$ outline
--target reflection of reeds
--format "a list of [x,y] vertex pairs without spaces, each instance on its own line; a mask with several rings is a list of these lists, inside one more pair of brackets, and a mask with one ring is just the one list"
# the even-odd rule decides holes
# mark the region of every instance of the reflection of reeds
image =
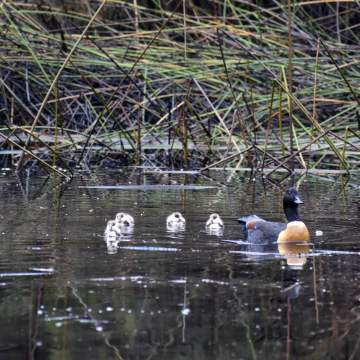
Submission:
[[[295,168],[355,169],[360,162],[359,118],[359,69],[356,54],[359,38],[354,28],[359,11],[355,3],[345,7],[320,1],[310,5],[288,1],[287,7],[276,2],[270,7],[239,1],[227,1],[219,12],[219,4],[211,0],[205,8],[179,1],[178,8],[167,8],[159,3],[148,9],[144,1],[134,1],[118,4],[114,1],[99,1],[92,11],[79,5],[64,9],[56,5],[43,7],[40,3],[8,2],[1,5],[0,26],[3,36],[0,51],[1,76],[0,81],[1,140],[24,154],[17,162],[19,170],[28,158],[36,160],[49,170],[78,164],[119,154],[125,155],[133,165],[148,161],[159,166],[168,166],[208,168],[220,163],[230,167],[243,159],[242,165],[269,169],[288,168],[293,160]],[[335,30],[328,25],[332,21],[338,25]]]

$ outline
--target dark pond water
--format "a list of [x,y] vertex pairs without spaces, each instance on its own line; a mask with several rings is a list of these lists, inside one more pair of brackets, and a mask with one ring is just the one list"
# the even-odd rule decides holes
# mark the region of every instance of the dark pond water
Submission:
[[[238,174],[224,187],[228,174],[212,173],[212,179],[190,175],[158,175],[133,173],[79,176],[65,187],[59,186],[56,179],[35,178],[19,179],[9,173],[0,176],[0,308],[1,314],[0,359],[304,359],[360,359],[360,279],[359,192],[347,188],[343,189],[341,179],[330,182],[309,178],[300,185],[300,193],[305,203],[300,211],[312,234],[312,244],[308,254],[281,257],[277,248],[263,250],[225,241],[243,239],[239,225],[234,220],[239,216],[254,212],[269,219],[282,220],[281,191],[269,186],[265,190],[261,182],[248,182],[246,176]],[[130,212],[135,218],[135,231],[116,247],[108,248],[103,237],[106,222],[120,211]],[[218,212],[226,223],[223,236],[208,235],[203,226],[211,212]],[[188,221],[184,232],[167,232],[164,218],[173,211],[181,211]],[[124,185],[137,185],[118,189],[87,188],[87,186]],[[198,185],[193,187],[138,187],[144,185]],[[316,230],[323,230],[323,236],[315,236]]]

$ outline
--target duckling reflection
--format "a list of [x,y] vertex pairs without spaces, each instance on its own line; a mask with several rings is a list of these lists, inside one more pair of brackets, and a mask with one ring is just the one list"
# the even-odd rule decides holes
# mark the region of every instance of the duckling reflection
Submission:
[[120,212],[116,214],[115,218],[116,226],[116,230],[118,230],[118,235],[125,234],[129,234],[133,233],[134,223],[134,219],[130,214],[122,212]]
[[109,254],[116,254],[118,251],[118,247],[119,241],[112,239],[106,239],[105,242],[106,242],[107,252]]
[[219,215],[216,213],[212,213],[206,223],[205,230],[206,228],[206,233],[210,235],[217,235],[219,236],[223,234],[224,226],[223,222]]
[[186,221],[182,214],[179,212],[174,212],[168,216],[166,220],[166,224],[167,230],[171,232],[178,231],[183,231],[185,228]]
[[286,260],[287,266],[292,269],[297,270],[302,270],[305,265],[307,261],[307,258],[305,254],[309,253],[310,249],[309,244],[305,242],[293,243],[277,243],[279,254],[282,255]]

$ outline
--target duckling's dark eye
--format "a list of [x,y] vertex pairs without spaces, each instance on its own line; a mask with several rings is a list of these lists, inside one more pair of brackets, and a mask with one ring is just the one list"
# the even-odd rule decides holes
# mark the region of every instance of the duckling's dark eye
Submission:
[[217,215],[213,215],[213,218],[216,219],[217,217]]
[[179,214],[175,214],[175,217],[178,218],[179,218]]

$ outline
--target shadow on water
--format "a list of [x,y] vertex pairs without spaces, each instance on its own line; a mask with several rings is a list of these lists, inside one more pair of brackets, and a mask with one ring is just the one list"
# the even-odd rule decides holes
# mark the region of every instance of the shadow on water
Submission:
[[[25,185],[20,179],[6,173],[0,176],[2,207],[0,217],[0,280],[2,324],[0,339],[0,359],[78,359],[329,359],[356,359],[360,357],[360,282],[359,194],[350,189],[343,192],[338,184],[309,179],[301,185],[300,192],[305,203],[299,211],[313,234],[310,246],[296,245],[291,248],[274,244],[266,248],[247,244],[235,219],[242,215],[256,213],[267,219],[283,220],[280,190],[250,182],[240,175],[224,187],[227,177],[217,172],[211,179],[192,174],[143,174],[134,172],[79,176],[64,187],[56,179],[30,178]],[[136,219],[133,230],[117,238],[110,244],[105,242],[103,236],[106,223],[120,211],[129,212]],[[176,231],[166,229],[165,218],[174,211],[180,211],[186,219],[186,226]],[[204,228],[210,213],[219,213],[225,225],[223,232],[209,233]],[[321,229],[323,236],[314,236]]]

